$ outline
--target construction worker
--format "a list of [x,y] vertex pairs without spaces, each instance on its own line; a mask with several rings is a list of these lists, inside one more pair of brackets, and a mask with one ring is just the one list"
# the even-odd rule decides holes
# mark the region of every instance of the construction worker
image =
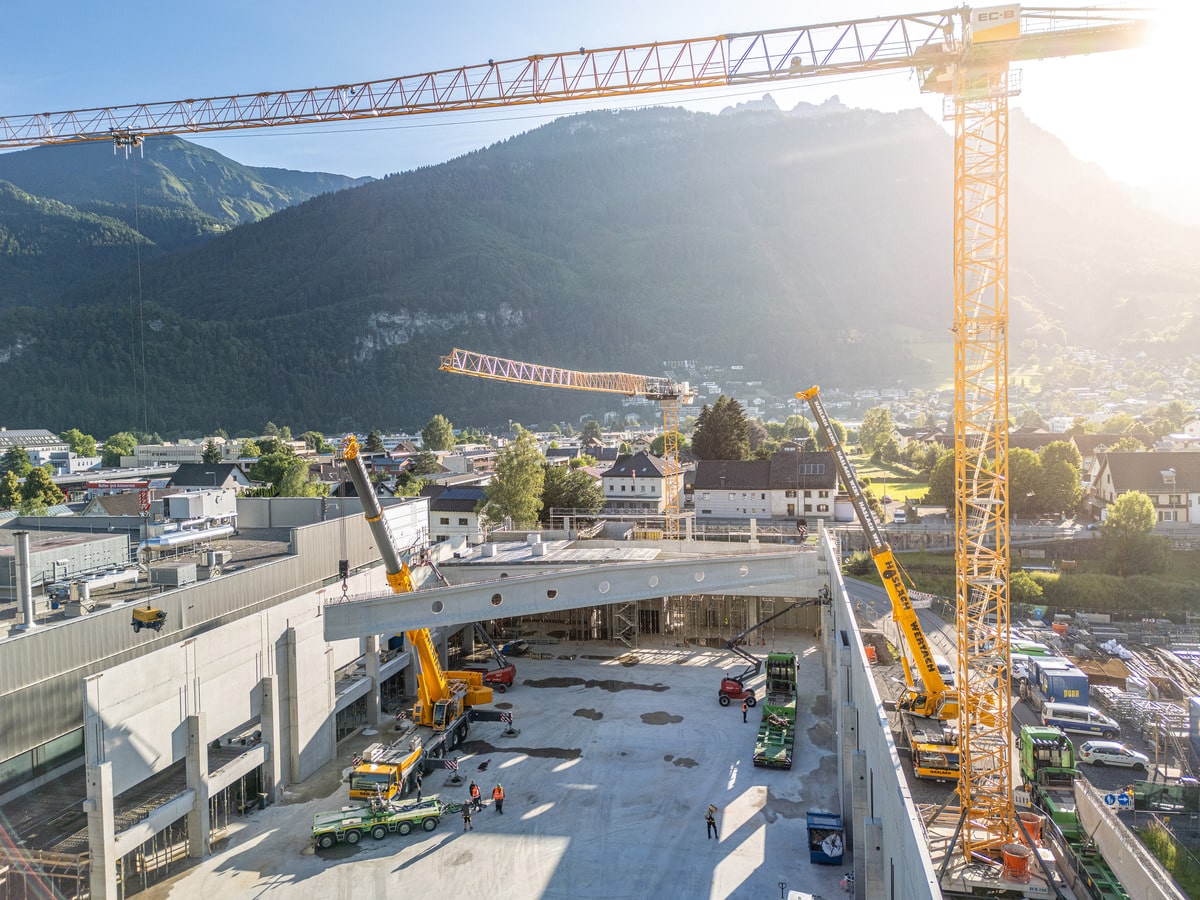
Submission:
[[469,785],[470,799],[470,803],[473,804],[475,810],[478,811],[482,809],[482,804],[481,791],[478,785],[473,781]]
[[421,772],[419,770],[415,773],[414,780],[414,784],[416,788],[417,797],[416,798],[418,803],[422,802],[422,788],[423,780]]
[[463,831],[473,830],[473,826],[471,808],[470,802],[463,804],[461,812],[463,820]]
[[719,838],[715,816],[717,809],[715,805],[710,804],[707,809],[705,818],[707,827],[707,838]]
[[502,814],[503,810],[503,804],[505,793],[502,785],[497,783],[493,791],[493,798],[497,812]]
[[746,723],[748,722],[747,715],[749,706],[748,705],[748,701],[744,700],[742,704],[741,709],[743,716],[743,722]]

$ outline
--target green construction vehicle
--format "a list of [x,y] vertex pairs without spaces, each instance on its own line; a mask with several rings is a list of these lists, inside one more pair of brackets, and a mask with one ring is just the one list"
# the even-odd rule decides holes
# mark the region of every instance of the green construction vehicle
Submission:
[[458,810],[461,806],[449,806],[432,797],[419,803],[398,805],[375,799],[366,806],[348,806],[334,812],[321,813],[314,816],[312,839],[315,846],[326,850],[341,842],[354,845],[367,835],[379,841],[394,831],[405,836],[418,827],[427,832],[435,830],[444,815]]
[[795,737],[797,693],[796,668],[796,655],[789,652],[770,653],[767,659],[766,700],[761,706],[761,717],[753,760],[754,767],[780,768],[791,769]]

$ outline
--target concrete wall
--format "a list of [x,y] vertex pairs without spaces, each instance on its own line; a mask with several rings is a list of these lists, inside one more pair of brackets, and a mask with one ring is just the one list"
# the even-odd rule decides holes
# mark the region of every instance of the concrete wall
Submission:
[[1081,779],[1076,782],[1076,802],[1081,824],[1094,839],[1100,851],[1130,896],[1146,900],[1185,900],[1186,895],[1179,890],[1167,872],[1106,805],[1098,791]]
[[825,617],[823,646],[831,691],[831,714],[838,732],[840,784],[848,844],[853,850],[857,897],[896,900],[938,900],[942,897],[932,860],[925,842],[923,825],[900,768],[901,763],[869,665],[838,562],[837,548],[829,533],[822,529],[820,536],[823,569],[829,578],[833,601]]

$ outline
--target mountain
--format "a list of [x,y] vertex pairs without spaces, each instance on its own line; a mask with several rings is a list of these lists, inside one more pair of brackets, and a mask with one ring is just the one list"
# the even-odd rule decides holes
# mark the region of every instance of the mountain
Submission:
[[[598,405],[588,394],[499,384],[437,372],[438,356],[455,346],[572,368],[659,373],[664,358],[742,364],[782,392],[804,385],[944,384],[951,374],[952,262],[952,142],[943,127],[918,110],[888,114],[827,104],[786,113],[763,101],[719,116],[664,108],[574,115],[450,162],[321,196],[143,264],[140,302],[133,303],[124,271],[101,275],[61,294],[57,306],[0,314],[0,421],[56,428],[79,426],[102,435],[127,426],[169,432],[258,429],[268,420],[306,428],[418,427],[439,411],[459,424],[548,421]],[[1162,339],[1155,326],[1200,294],[1197,230],[1187,231],[1131,204],[1125,193],[1013,111],[1010,186],[1012,346],[1029,339],[1051,344],[1065,333],[1111,343],[1140,339],[1127,310],[1136,303],[1145,341]]]
[[[107,144],[80,144],[37,148],[0,155],[0,308],[21,304],[38,306],[59,301],[66,286],[87,284],[95,277],[118,270],[128,281],[139,252],[144,260],[198,245],[239,225],[260,220],[279,210],[327,192],[341,190],[370,180],[327,174],[245,166],[203,147],[172,137],[151,137],[127,154]],[[28,275],[40,271],[47,276],[42,281]]]

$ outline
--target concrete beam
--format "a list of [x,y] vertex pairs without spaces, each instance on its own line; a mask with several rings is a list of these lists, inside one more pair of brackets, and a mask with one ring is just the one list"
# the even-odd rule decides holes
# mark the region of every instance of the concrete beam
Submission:
[[508,618],[599,605],[692,594],[758,595],[762,586],[787,587],[793,596],[814,596],[825,580],[818,576],[816,555],[796,552],[776,554],[751,554],[668,561],[598,564],[554,573],[511,577],[495,581],[442,588],[327,605],[323,611],[325,640],[334,641],[374,634],[390,634],[409,629],[459,625],[502,617]]

